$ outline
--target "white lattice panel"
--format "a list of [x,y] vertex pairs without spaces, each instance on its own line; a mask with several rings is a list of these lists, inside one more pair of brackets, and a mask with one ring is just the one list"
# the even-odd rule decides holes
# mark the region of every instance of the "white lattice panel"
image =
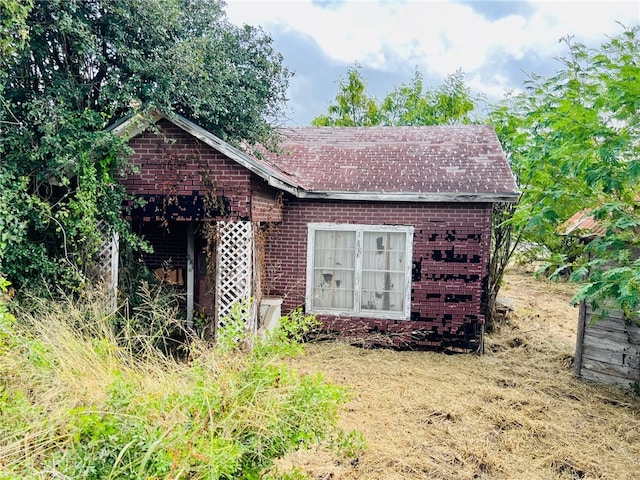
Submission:
[[118,235],[110,230],[112,229],[105,223],[101,223],[98,227],[104,234],[105,238],[98,251],[95,258],[100,276],[99,280],[105,283],[108,287],[111,307],[115,310],[117,306],[118,263],[119,259],[119,242]]
[[[247,302],[252,296],[253,274],[253,230],[251,222],[223,222],[218,224],[216,296],[217,328],[224,326],[224,318],[229,315],[234,304]],[[246,320],[248,333],[255,333],[257,329],[257,321],[253,305]]]

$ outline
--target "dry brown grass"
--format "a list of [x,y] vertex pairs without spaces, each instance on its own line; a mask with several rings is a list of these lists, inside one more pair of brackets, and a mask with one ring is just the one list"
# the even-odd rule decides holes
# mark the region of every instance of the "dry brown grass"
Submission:
[[485,356],[365,349],[332,343],[312,345],[305,357],[296,360],[296,367],[303,372],[321,371],[331,381],[352,387],[353,397],[341,415],[341,427],[364,433],[369,448],[355,461],[346,462],[324,449],[297,452],[283,460],[285,465],[296,465],[315,479],[527,479],[596,479],[629,480],[640,478],[640,398],[616,388],[583,382],[572,376],[577,310],[569,305],[573,286],[534,280],[530,275],[513,271],[508,274],[503,294],[517,301],[515,314],[487,339]]

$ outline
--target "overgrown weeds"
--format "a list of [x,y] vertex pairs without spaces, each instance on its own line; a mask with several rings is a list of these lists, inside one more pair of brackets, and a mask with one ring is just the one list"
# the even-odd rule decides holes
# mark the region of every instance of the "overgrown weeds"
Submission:
[[[15,319],[3,316],[0,328],[0,374],[0,478],[135,479],[145,478],[234,479],[267,478],[274,476],[273,461],[287,452],[321,442],[344,444],[350,437],[336,429],[338,409],[347,396],[346,389],[326,383],[320,374],[300,375],[283,361],[304,352],[299,342],[301,332],[311,327],[315,320],[298,312],[282,322],[283,327],[263,339],[255,338],[253,349],[239,349],[237,344],[224,340],[214,347],[192,336],[184,345],[185,355],[179,359],[162,353],[162,334],[150,326],[145,335],[134,325],[118,325],[99,292],[88,292],[83,299],[62,301],[30,299],[30,308],[17,309]],[[174,313],[170,304],[157,303],[149,291],[148,300],[156,318],[171,318]],[[299,471],[277,472],[278,478],[304,478]],[[246,320],[239,315],[226,321],[233,329]]]

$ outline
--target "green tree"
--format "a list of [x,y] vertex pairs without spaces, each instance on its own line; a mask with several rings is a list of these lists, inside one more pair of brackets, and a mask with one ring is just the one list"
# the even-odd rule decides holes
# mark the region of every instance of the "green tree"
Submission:
[[404,83],[397,87],[385,97],[380,107],[382,118],[382,123],[386,125],[403,125],[407,126],[430,125],[463,124],[471,123],[471,114],[475,109],[479,99],[473,96],[470,90],[464,83],[464,75],[460,70],[448,76],[443,84],[432,89],[425,89],[422,74],[416,70],[413,78],[408,84]]
[[557,74],[547,78],[531,75],[522,94],[512,96],[494,110],[492,117],[524,193],[512,221],[522,238],[529,242],[559,249],[558,226],[575,212],[588,209],[602,225],[606,233],[588,243],[586,254],[574,259],[567,256],[560,257],[569,263],[560,264],[553,274],[573,269],[573,279],[587,279],[576,300],[587,298],[596,303],[609,299],[615,306],[628,310],[636,310],[640,299],[640,261],[636,260],[639,241],[636,233],[640,223],[640,211],[638,204],[640,165],[640,29],[634,26],[609,39],[596,49],[590,49],[570,38],[565,39],[569,55],[559,59],[561,67]]
[[25,41],[28,37],[28,31],[26,23],[26,19],[33,5],[33,0],[0,0],[0,55],[5,56],[13,54]]
[[429,89],[424,87],[423,76],[417,69],[411,82],[398,85],[379,102],[367,93],[367,83],[358,66],[348,68],[348,81],[338,80],[338,92],[334,102],[329,105],[327,114],[317,116],[312,121],[313,126],[408,126],[458,124],[471,123],[471,114],[476,108],[480,98],[474,96],[464,82],[464,75],[460,70],[448,76],[442,85]]
[[[280,55],[273,50],[271,38],[261,30],[250,26],[237,27],[227,22],[222,1],[202,0],[55,0],[38,3],[23,20],[29,34],[23,46],[13,40],[6,42],[13,54],[0,56],[1,85],[0,124],[0,268],[16,286],[42,281],[73,286],[82,281],[83,273],[100,241],[99,222],[104,221],[124,231],[127,225],[119,218],[123,194],[112,175],[125,167],[126,148],[104,128],[134,109],[145,111],[150,108],[183,114],[233,143],[265,141],[271,134],[270,121],[280,116],[289,76]],[[0,0],[5,6],[21,3],[13,0]],[[22,16],[14,16],[20,26]]]
[[327,115],[320,115],[312,120],[312,125],[317,126],[337,126],[342,127],[365,126],[372,126],[379,125],[381,120],[379,112],[379,107],[376,100],[368,95],[366,80],[360,71],[360,67],[356,65],[348,68],[347,74],[348,78],[346,82],[341,78],[338,79],[338,92],[334,102],[329,105]]

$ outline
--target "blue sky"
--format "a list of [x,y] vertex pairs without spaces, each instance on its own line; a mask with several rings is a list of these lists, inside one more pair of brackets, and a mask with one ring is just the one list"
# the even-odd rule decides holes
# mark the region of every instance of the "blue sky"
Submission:
[[286,123],[290,125],[308,125],[313,117],[326,111],[329,103],[336,95],[338,77],[345,77],[348,67],[358,64],[367,80],[370,95],[380,99],[395,86],[410,80],[416,68],[422,73],[427,86],[441,85],[447,75],[459,69],[464,72],[466,83],[475,94],[482,94],[490,101],[496,101],[508,91],[520,89],[528,72],[549,75],[561,66],[556,59],[567,51],[559,40],[568,35],[593,47],[600,45],[607,37],[623,31],[616,21],[628,26],[640,24],[640,0],[589,1],[405,0],[227,0],[227,15],[233,23],[260,26],[273,37],[275,47],[284,57],[284,62],[295,74],[290,83]]

